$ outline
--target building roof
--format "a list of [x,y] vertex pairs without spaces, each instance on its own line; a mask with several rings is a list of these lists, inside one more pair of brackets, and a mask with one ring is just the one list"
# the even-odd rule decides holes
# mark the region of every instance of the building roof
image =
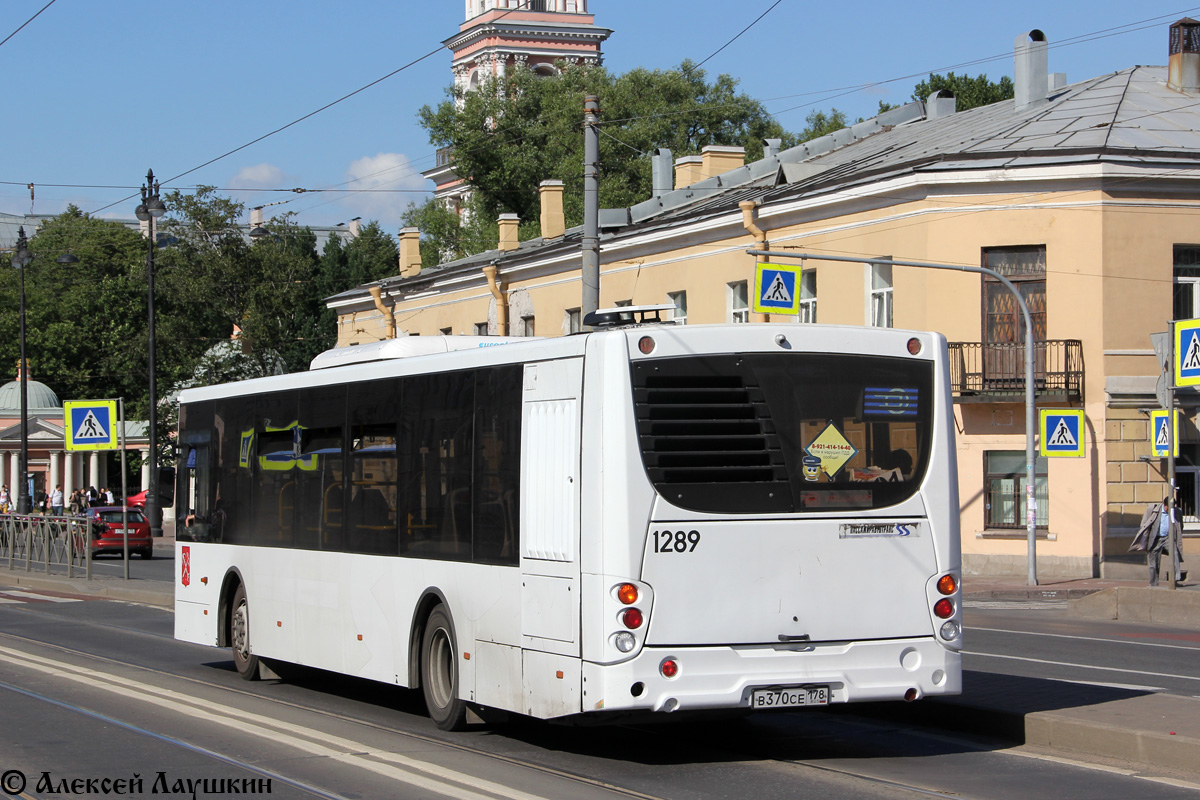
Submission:
[[[30,378],[27,382],[27,406],[30,414],[62,413],[63,407],[56,393],[45,384]],[[20,398],[20,381],[14,380],[0,386],[0,417],[19,416],[21,407]]]
[[[1014,99],[951,114],[942,99],[911,103],[715,177],[668,192],[627,209],[601,210],[601,247],[623,237],[687,224],[736,211],[740,201],[750,200],[765,204],[809,197],[902,175],[1006,169],[1108,163],[1200,171],[1200,97],[1167,87],[1168,69],[1163,66],[1137,66],[1051,90],[1045,100],[1018,110]],[[495,262],[502,268],[580,248],[581,228],[553,241],[531,240],[510,251],[488,251],[446,263],[411,277],[390,277],[376,283],[392,291],[419,292],[458,273],[477,272],[479,267]],[[329,305],[342,305],[365,297],[367,285],[327,298]]]

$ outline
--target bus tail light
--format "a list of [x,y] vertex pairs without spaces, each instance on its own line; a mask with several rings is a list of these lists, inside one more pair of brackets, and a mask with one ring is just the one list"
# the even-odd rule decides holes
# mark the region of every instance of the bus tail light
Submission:
[[941,619],[949,619],[954,613],[954,604],[948,598],[942,598],[935,603],[933,607],[934,614]]
[[947,621],[941,626],[940,631],[941,638],[948,642],[952,642],[957,640],[962,632],[957,622],[953,621]]
[[954,576],[950,574],[946,574],[941,577],[937,583],[937,588],[940,593],[944,595],[953,595],[958,588],[957,582]]
[[639,593],[636,586],[631,583],[624,583],[617,587],[616,591],[618,600],[625,605],[631,605],[637,601],[639,597]]
[[641,611],[636,608],[629,608],[621,613],[621,621],[628,629],[635,630],[640,628],[643,623],[643,616]]
[[910,355],[918,355],[922,349],[922,344],[920,339],[914,337],[909,339],[907,343],[907,349]]
[[632,651],[636,645],[636,639],[633,634],[625,631],[614,634],[613,642],[618,651],[622,653],[628,653]]
[[679,672],[679,665],[676,660],[669,658],[662,661],[660,665],[660,674],[664,677],[669,679],[675,677]]

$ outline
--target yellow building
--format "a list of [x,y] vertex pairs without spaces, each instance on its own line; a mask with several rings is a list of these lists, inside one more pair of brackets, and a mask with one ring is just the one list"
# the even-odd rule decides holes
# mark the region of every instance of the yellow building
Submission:
[[[654,197],[629,209],[601,210],[601,305],[673,303],[685,324],[764,321],[750,310],[755,261],[747,248],[990,267],[1016,284],[1032,312],[1038,407],[1085,410],[1086,457],[1038,459],[1038,574],[1044,577],[1143,576],[1144,570],[1125,551],[1145,505],[1164,497],[1166,461],[1152,456],[1148,418],[1160,369],[1149,339],[1173,318],[1200,317],[1200,55],[1186,51],[1197,39],[1200,23],[1184,19],[1172,26],[1170,67],[1137,67],[1073,84],[1048,71],[1046,38],[1038,30],[1016,38],[1015,99],[956,114],[953,97],[930,97],[783,152],[769,142],[764,160],[745,165],[739,149],[715,148],[675,161],[674,184],[656,186]],[[892,265],[847,264],[810,258],[802,265],[800,315],[772,320],[940,330],[951,342],[960,478],[964,570],[969,573],[1025,575],[1023,329],[1014,300],[1000,282],[975,274]],[[502,219],[498,249],[421,272],[416,229],[402,231],[399,275],[327,299],[338,315],[338,345],[346,347],[394,335],[487,334],[556,336],[579,330],[581,230],[562,230],[561,184],[543,184],[542,238],[517,243],[515,218]],[[1179,496],[1188,529],[1196,527],[1200,437],[1196,432],[1196,397],[1185,394]]]

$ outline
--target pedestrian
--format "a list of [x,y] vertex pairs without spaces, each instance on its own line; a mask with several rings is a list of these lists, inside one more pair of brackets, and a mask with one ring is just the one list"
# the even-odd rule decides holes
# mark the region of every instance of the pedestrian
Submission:
[[[1161,503],[1155,503],[1148,507],[1144,513],[1137,532],[1130,547],[1131,552],[1143,551],[1147,552],[1149,575],[1149,586],[1154,587],[1159,585],[1160,558],[1165,552],[1169,555],[1178,544],[1181,527],[1165,498]],[[1181,581],[1187,574],[1180,570],[1176,575],[1176,582]]]
[[110,488],[106,488],[102,490],[104,497],[105,501],[109,506],[113,506],[115,503],[115,499],[114,494]]
[[83,490],[77,488],[71,494],[68,508],[71,515],[76,516],[82,515],[86,508]]
[[95,507],[99,505],[99,495],[96,488],[92,484],[87,491],[87,507]]
[[51,514],[54,516],[63,516],[64,496],[61,484],[55,486],[50,495],[50,501]]
[[0,487],[0,513],[7,513],[11,504],[8,486],[5,484]]

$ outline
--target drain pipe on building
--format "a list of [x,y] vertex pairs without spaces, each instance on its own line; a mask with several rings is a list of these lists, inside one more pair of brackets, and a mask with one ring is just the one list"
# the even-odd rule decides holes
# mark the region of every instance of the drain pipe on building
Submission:
[[508,303],[504,292],[497,279],[498,268],[494,262],[482,268],[482,272],[487,280],[488,287],[496,301],[497,336],[508,336]]
[[386,332],[385,339],[396,339],[396,326],[394,316],[389,308],[382,302],[382,288],[377,285],[369,288],[368,291],[373,300],[376,307],[383,316]]
[[988,275],[1000,281],[1013,295],[1021,311],[1025,332],[1025,411],[1026,439],[1026,482],[1027,580],[1029,586],[1037,586],[1036,553],[1035,438],[1036,434],[1036,418],[1034,388],[1034,353],[1032,319],[1026,303],[1013,283],[997,271],[984,267],[895,260],[888,258],[860,258],[792,252],[775,252],[753,249],[745,251],[749,254],[766,259],[792,259],[877,264],[969,272]]
[[[755,201],[741,201],[738,205],[742,213],[742,219],[743,227],[755,238],[755,249],[765,253],[770,249],[765,232],[757,224],[755,217],[755,210],[759,204]],[[767,259],[765,255],[760,255],[757,260],[761,263],[765,263]],[[770,321],[770,314],[764,313],[762,317],[764,322]],[[752,286],[755,281],[750,281]]]

